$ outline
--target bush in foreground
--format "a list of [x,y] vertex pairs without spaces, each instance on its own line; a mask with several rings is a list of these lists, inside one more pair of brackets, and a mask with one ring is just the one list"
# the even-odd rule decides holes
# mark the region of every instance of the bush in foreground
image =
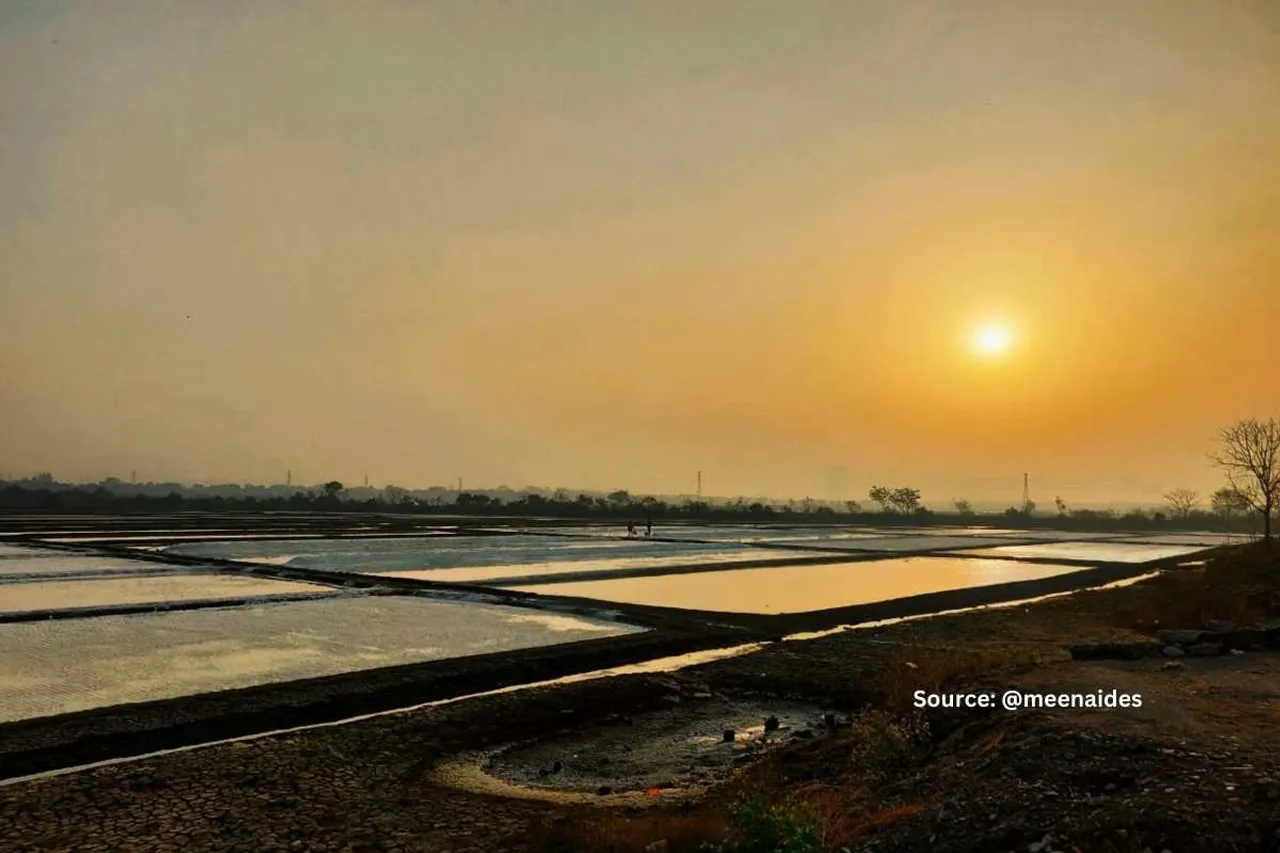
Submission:
[[730,808],[731,831],[729,840],[715,845],[708,844],[703,848],[710,853],[823,853],[821,833],[814,818],[803,810],[789,805],[769,805],[759,793],[748,795]]

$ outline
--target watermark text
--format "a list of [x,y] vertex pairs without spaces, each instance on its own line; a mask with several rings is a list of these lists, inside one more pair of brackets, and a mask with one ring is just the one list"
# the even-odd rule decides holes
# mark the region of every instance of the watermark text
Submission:
[[979,709],[991,709],[1002,708],[1007,711],[1053,709],[1141,709],[1143,700],[1141,694],[1124,692],[1117,689],[1100,689],[1093,692],[1076,692],[1046,693],[1011,690],[999,692],[943,693],[918,690],[913,694],[913,706],[918,709],[958,708]]

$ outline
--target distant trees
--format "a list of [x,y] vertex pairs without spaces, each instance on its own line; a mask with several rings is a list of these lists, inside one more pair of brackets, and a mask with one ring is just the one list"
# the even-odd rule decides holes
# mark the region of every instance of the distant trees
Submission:
[[1034,501],[1028,500],[1019,506],[1010,506],[1005,511],[1005,516],[1011,518],[1031,518],[1035,512],[1036,506]]
[[1064,500],[1060,496],[1056,496],[1054,501],[1059,517],[1065,517],[1068,513],[1067,506]]
[[[785,502],[750,498],[708,500],[666,499],[620,491],[582,493],[529,487],[520,492],[491,489],[459,492],[442,486],[411,490],[396,486],[348,489],[338,480],[310,487],[237,485],[191,486],[165,483],[77,484],[23,480],[0,484],[0,511],[52,512],[291,511],[431,513],[459,513],[478,516],[505,515],[598,520],[647,518],[746,522],[867,523],[864,505],[855,500],[823,502],[807,498]],[[1188,530],[1211,519],[1205,509],[1175,512],[1169,519],[1136,512],[1123,516],[1108,510],[1068,510],[1058,497],[1056,526],[1105,530],[1150,527],[1154,523]],[[869,491],[875,510],[883,513],[886,524],[930,524],[932,512],[922,505],[920,492],[913,487],[876,486]],[[1227,527],[1240,524],[1240,515],[1255,523],[1254,505],[1232,485],[1212,495],[1212,511],[1226,517]],[[1007,511],[1010,525],[1029,529],[1049,519],[1028,515],[1026,507],[1011,506]],[[953,519],[978,515],[967,498],[955,498]]]
[[880,505],[881,511],[886,513],[891,512],[891,502],[892,490],[887,487],[878,485],[872,487],[869,492],[869,496],[872,501]]
[[920,492],[916,489],[908,487],[891,488],[883,486],[873,486],[869,493],[871,500],[879,504],[884,513],[909,514],[917,513],[922,508],[920,502]]
[[1272,517],[1280,497],[1280,423],[1273,418],[1265,421],[1251,417],[1223,429],[1219,436],[1221,449],[1209,457],[1226,472],[1230,487],[1244,499],[1250,507],[1262,516],[1264,540],[1269,551],[1272,546]]
[[1187,519],[1200,503],[1200,496],[1197,491],[1184,488],[1176,488],[1163,495],[1164,499],[1174,517],[1181,519]]
[[387,485],[382,492],[382,498],[386,503],[395,505],[399,504],[410,503],[412,500],[407,489],[393,485]]
[[1250,503],[1236,489],[1230,486],[1224,486],[1213,493],[1211,497],[1211,507],[1214,512],[1223,516],[1226,528],[1230,530],[1232,516],[1236,513],[1246,513],[1250,511]]

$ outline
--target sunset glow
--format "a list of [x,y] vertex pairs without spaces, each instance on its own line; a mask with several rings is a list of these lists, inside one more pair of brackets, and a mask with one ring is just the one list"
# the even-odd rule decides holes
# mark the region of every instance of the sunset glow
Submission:
[[1213,490],[1203,446],[1225,417],[1274,407],[1274,318],[1280,315],[1280,110],[1280,64],[1274,4],[1137,0],[1131,3],[810,2],[789,4],[513,3],[241,4],[237,3],[0,3],[0,331],[7,357],[0,381],[0,472],[207,482],[353,482],[621,488],[656,493],[691,491],[702,469],[708,494],[824,496],[829,468],[848,468],[850,484],[908,481],[928,493],[1007,501],[1029,467],[1043,488],[1069,501],[1158,499],[1171,483]]
[[1000,324],[989,324],[981,327],[975,332],[972,343],[975,351],[983,356],[992,356],[1003,355],[1011,348],[1014,338],[1012,330],[1007,326]]

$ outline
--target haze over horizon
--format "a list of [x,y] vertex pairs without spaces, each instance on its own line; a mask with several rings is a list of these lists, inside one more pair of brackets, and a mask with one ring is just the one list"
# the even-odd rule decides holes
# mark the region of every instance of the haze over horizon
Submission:
[[846,467],[851,499],[875,483],[918,487],[926,501],[1017,502],[1025,470],[1039,503],[1152,503],[1173,486],[1211,491],[1223,481],[1205,457],[1219,428],[1242,417],[1277,413],[1275,323],[1280,314],[1280,7],[1265,0],[1020,3],[1013,0],[737,3],[376,3],[14,2],[0,6],[0,449],[0,471],[196,482],[300,482],[509,485],[688,493],[702,469],[709,494],[826,497],[829,469]]

